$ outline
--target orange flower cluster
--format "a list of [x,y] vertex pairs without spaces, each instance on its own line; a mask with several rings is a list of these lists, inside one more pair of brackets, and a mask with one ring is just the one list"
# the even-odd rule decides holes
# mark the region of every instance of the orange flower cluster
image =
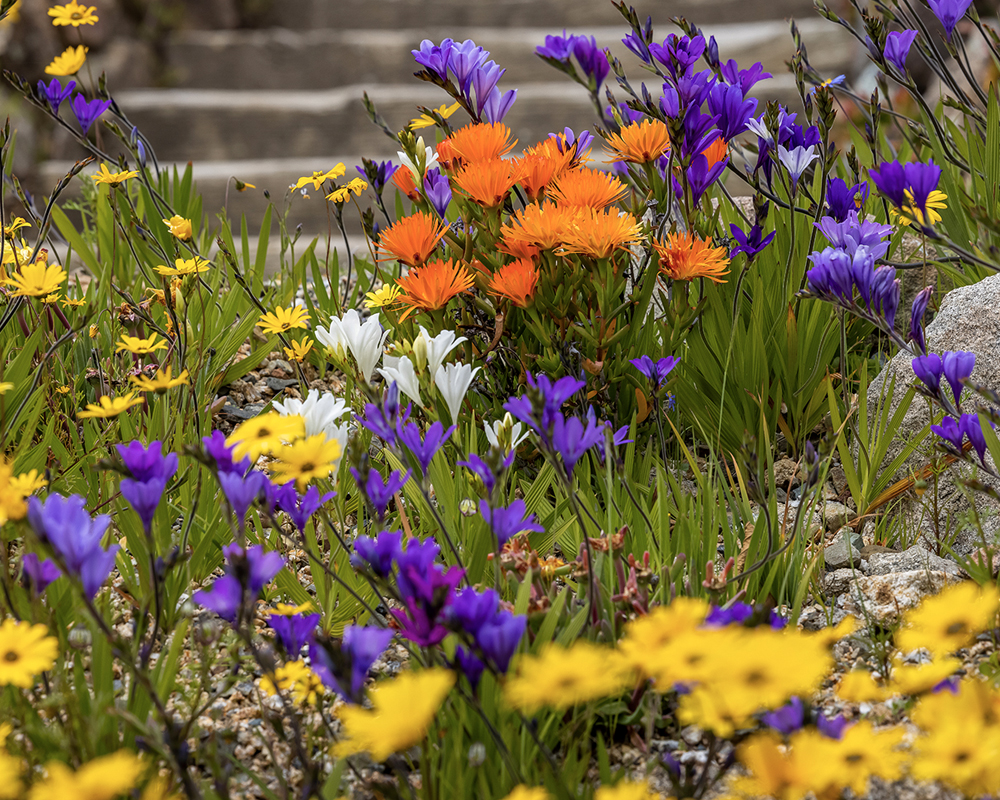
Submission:
[[689,281],[696,278],[705,277],[717,283],[725,282],[722,277],[727,273],[729,262],[726,247],[711,248],[712,239],[700,240],[686,232],[668,235],[666,243],[655,239],[652,244],[659,258],[659,267],[661,272],[672,279]]
[[419,212],[400,219],[382,234],[379,243],[380,248],[389,254],[391,258],[411,266],[416,266],[424,263],[437,246],[448,228],[444,223],[430,214]]
[[669,134],[665,124],[659,120],[648,119],[623,127],[618,134],[612,134],[607,139],[607,143],[613,152],[612,162],[622,161],[640,164],[649,164],[668,152],[670,148]]
[[395,301],[407,308],[400,321],[417,311],[437,310],[444,307],[455,296],[470,289],[474,279],[465,265],[450,259],[446,261],[439,259],[422,266],[413,268],[396,282],[402,292]]
[[492,276],[489,282],[489,291],[492,295],[509,299],[515,305],[522,308],[527,307],[534,296],[539,276],[538,269],[530,259],[522,258],[503,266]]

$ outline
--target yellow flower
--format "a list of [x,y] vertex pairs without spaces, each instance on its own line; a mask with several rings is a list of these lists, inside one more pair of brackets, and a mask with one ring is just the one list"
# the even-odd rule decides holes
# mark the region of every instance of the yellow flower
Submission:
[[0,382],[0,395],[4,394],[11,389],[14,388],[14,384],[9,382]]
[[930,223],[925,223],[924,212],[915,206],[912,192],[908,189],[904,191],[908,203],[898,210],[894,207],[890,207],[890,217],[903,225],[911,225],[915,220],[921,225],[926,224],[933,225],[941,221],[942,217],[935,209],[942,209],[947,208],[947,195],[938,190],[933,190],[928,196],[926,204],[927,216]]
[[117,187],[128,179],[138,176],[138,171],[123,171],[115,173],[111,173],[108,169],[106,164],[102,163],[98,174],[91,176],[96,184],[106,184],[112,187]]
[[97,336],[99,332],[99,328],[95,325],[91,325],[88,330],[88,334],[90,339],[96,339]]
[[341,721],[344,738],[334,746],[333,753],[340,757],[368,751],[375,761],[382,762],[393,753],[409,748],[423,739],[443,701],[455,682],[455,673],[438,667],[418,672],[407,671],[392,680],[384,682],[371,691],[372,710],[355,705],[345,705],[337,713]]
[[[23,785],[20,779],[22,769],[21,760],[0,750],[0,799],[5,800],[14,800],[22,796]],[[1,26],[3,21],[0,21]]]
[[385,284],[378,290],[366,293],[365,298],[365,304],[368,309],[379,308],[394,303],[401,293],[399,287],[394,284]]
[[42,298],[42,303],[44,304],[53,305],[57,303],[60,297],[59,293],[53,293]]
[[[420,116],[410,121],[408,127],[412,130],[418,130],[438,124],[429,114],[425,113]],[[460,102],[456,102],[449,106],[443,104],[436,109],[431,111],[443,119],[449,119],[461,106]]]
[[72,299],[68,297],[63,297],[61,301],[60,301],[64,308],[76,308],[84,306],[86,303],[86,299]]
[[837,696],[849,702],[880,702],[886,700],[891,695],[882,684],[876,683],[871,673],[861,669],[855,669],[845,674],[835,688]]
[[311,176],[300,177],[293,187],[295,189],[301,189],[311,183],[315,191],[319,191],[323,183],[328,180],[334,180],[345,174],[346,169],[343,163],[339,163],[327,172],[314,171]]
[[273,674],[263,676],[260,681],[260,686],[263,692],[270,696],[277,695],[279,691],[286,692],[290,691],[293,701],[300,705],[308,705],[315,704],[319,697],[324,691],[324,687],[318,675],[314,672],[300,659],[286,664],[276,669]]
[[169,344],[165,341],[158,341],[157,333],[153,332],[149,337],[145,339],[138,337],[134,337],[123,334],[120,341],[115,350],[117,352],[127,351],[136,355],[152,354],[161,349],[166,349]]
[[308,355],[311,351],[313,346],[313,341],[305,338],[299,341],[292,340],[292,346],[283,348],[287,357],[295,361],[301,362],[305,360]]
[[169,364],[165,369],[158,369],[154,377],[150,378],[143,376],[131,376],[130,381],[138,390],[146,392],[156,392],[161,394],[172,388],[183,385],[189,385],[189,375],[186,369],[177,378],[172,377],[172,368]]
[[971,643],[977,633],[995,627],[1000,597],[1000,593],[995,586],[983,589],[970,580],[942,590],[938,595],[927,599],[917,608],[906,613],[903,618],[903,626],[897,635],[896,644],[903,651],[925,647],[938,655],[950,653]]
[[917,695],[930,691],[962,668],[962,662],[953,658],[946,658],[925,664],[917,665],[900,664],[893,666],[890,680],[887,685],[887,690],[893,694],[910,695]]
[[44,73],[59,77],[75,75],[82,67],[85,62],[87,53],[90,49],[81,45],[76,47],[69,47],[58,56],[45,68]]
[[550,800],[551,796],[545,788],[541,787],[530,787],[523,785],[518,785],[502,800]]
[[15,0],[12,6],[8,9],[6,13],[0,20],[0,29],[17,22],[20,17],[20,12],[21,0]]
[[27,222],[24,218],[18,216],[14,218],[10,224],[4,227],[3,231],[3,235],[8,238],[12,237],[14,233],[22,228],[31,226],[31,223]]
[[165,218],[162,220],[168,227],[170,233],[176,238],[180,240],[188,240],[192,238],[193,232],[192,221],[175,214],[170,218]]
[[90,761],[75,772],[61,762],[51,762],[47,765],[48,777],[43,781],[33,786],[27,800],[65,800],[70,797],[79,800],[110,800],[132,789],[143,770],[142,761],[134,754],[124,749]]
[[57,387],[56,388],[56,392],[63,395],[71,393],[71,387],[67,385],[62,385]]
[[30,246],[22,239],[20,241],[20,246],[16,246],[12,238],[9,244],[5,243],[2,264],[13,264],[18,267],[31,262],[34,248]]
[[648,785],[644,782],[633,782],[624,780],[612,787],[604,786],[598,788],[594,795],[594,800],[657,800],[660,796],[650,790]]
[[32,264],[22,264],[20,272],[12,275],[6,283],[17,288],[12,296],[20,296],[43,297],[49,295],[58,290],[68,274],[58,265],[48,265],[41,259]]
[[306,328],[310,318],[305,308],[301,306],[292,306],[287,309],[278,306],[273,313],[262,314],[258,323],[263,333],[276,334],[297,328]]
[[246,421],[237,427],[226,440],[227,446],[234,447],[233,456],[236,461],[248,456],[255,462],[261,454],[268,453],[282,445],[283,440],[291,441],[305,435],[305,423],[303,417],[296,415],[283,416],[275,412],[269,412]]
[[770,731],[752,736],[737,748],[737,756],[749,774],[735,778],[731,783],[732,790],[745,797],[771,797],[777,800],[798,800],[818,786],[825,785],[825,775],[818,774],[824,765],[820,764],[812,765],[803,764],[798,752],[783,745],[780,738]]
[[519,662],[517,675],[509,679],[504,689],[508,704],[525,711],[532,712],[542,707],[565,708],[618,694],[624,684],[621,664],[613,650],[581,640],[568,649],[549,644],[538,656],[523,656]]
[[276,463],[271,466],[276,482],[281,484],[295,480],[300,490],[304,488],[312,478],[324,478],[335,471],[341,456],[341,447],[337,439],[327,439],[323,432],[304,439],[299,440],[275,453]]
[[667,606],[658,606],[646,616],[638,619],[627,626],[624,636],[619,643],[619,648],[628,664],[644,675],[652,676],[654,667],[662,661],[657,655],[664,646],[681,635],[698,629],[704,620],[710,608],[709,604],[699,599],[683,597],[678,597]]
[[35,676],[52,668],[58,653],[58,640],[48,635],[48,629],[43,625],[33,625],[8,618],[0,626],[0,686],[13,685],[22,688],[29,688],[33,685]]
[[28,472],[21,474],[11,479],[9,483],[10,490],[25,498],[48,485],[48,481],[38,473],[37,469],[33,469]]
[[190,259],[175,259],[175,267],[168,267],[164,265],[160,265],[155,268],[156,272],[164,276],[180,276],[201,273],[209,270],[210,262],[204,259],[194,257]]
[[[819,796],[840,796],[841,789],[849,787],[856,797],[864,795],[870,778],[877,777],[889,782],[901,778],[909,757],[901,750],[905,733],[901,727],[876,731],[870,722],[861,722],[848,727],[840,740],[827,738],[814,729],[804,729],[791,738],[790,745],[804,764],[814,765],[812,790]],[[827,786],[822,786],[818,778],[825,774]]]
[[237,191],[242,192],[248,189],[257,189],[256,185],[246,182],[244,182],[234,178],[235,183],[235,187]]
[[267,616],[293,616],[298,614],[314,612],[315,608],[311,602],[295,605],[278,602],[274,608],[264,610],[263,614]]
[[135,396],[133,392],[113,398],[107,396],[99,397],[99,404],[88,404],[86,409],[77,412],[77,419],[96,418],[108,418],[116,416],[131,407],[142,404],[144,400]]
[[24,495],[16,484],[11,465],[0,459],[0,525],[12,520],[22,519],[26,514],[27,508]]
[[360,178],[354,178],[347,184],[342,187],[337,188],[327,196],[327,199],[337,203],[342,203],[348,200],[351,192],[358,196],[368,188],[368,183]]
[[76,28],[82,25],[94,25],[99,19],[95,12],[97,7],[89,7],[79,4],[74,0],[65,5],[56,5],[48,10],[47,14],[53,18],[52,22],[53,26],[72,26]]

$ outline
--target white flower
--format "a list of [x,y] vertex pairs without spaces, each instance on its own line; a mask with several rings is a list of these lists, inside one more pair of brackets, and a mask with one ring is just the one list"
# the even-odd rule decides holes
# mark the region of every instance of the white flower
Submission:
[[769,145],[773,145],[773,139],[772,135],[765,124],[762,118],[760,119],[751,118],[747,123],[745,127],[762,139]]
[[403,166],[407,167],[411,172],[415,179],[419,178],[422,181],[425,171],[438,161],[438,156],[431,147],[425,146],[423,138],[419,137],[416,141],[415,152],[419,153],[422,147],[424,151],[424,163],[422,169],[415,163],[408,154],[403,151],[397,151],[397,154]]
[[329,329],[317,328],[316,335],[318,340],[341,358],[349,351],[353,356],[365,381],[370,382],[372,373],[381,356],[384,343],[389,334],[389,330],[383,332],[378,313],[372,314],[363,324],[357,310],[349,309],[342,318],[331,317]]
[[426,344],[426,355],[430,374],[435,375],[449,353],[460,344],[468,340],[464,336],[456,338],[455,333],[449,330],[444,330],[435,337],[431,337],[424,327],[420,325],[420,336]]
[[420,395],[419,384],[412,361],[407,356],[397,357],[386,356],[383,360],[383,366],[378,370],[387,380],[396,382],[399,390],[409,397],[422,407],[423,405]]
[[434,374],[435,384],[448,406],[454,424],[457,420],[462,402],[475,375],[481,368],[477,366],[474,370],[471,365],[463,364],[450,364],[438,368]]
[[347,426],[338,425],[339,419],[352,410],[342,398],[335,397],[331,392],[322,393],[317,389],[311,389],[305,401],[297,399],[289,399],[284,402],[272,402],[274,409],[283,416],[300,415],[305,421],[305,432],[307,437],[323,433],[329,439],[340,439],[342,427],[346,431]]
[[502,420],[496,420],[492,424],[484,422],[484,427],[487,438],[491,446],[509,452],[515,448],[529,436],[528,430],[522,433],[523,426],[520,421],[515,421],[511,414],[507,413]]
[[815,152],[816,145],[812,145],[808,147],[799,146],[790,151],[783,146],[779,145],[778,148],[779,159],[780,163],[786,167],[790,174],[794,186],[798,180],[811,163],[819,157]]

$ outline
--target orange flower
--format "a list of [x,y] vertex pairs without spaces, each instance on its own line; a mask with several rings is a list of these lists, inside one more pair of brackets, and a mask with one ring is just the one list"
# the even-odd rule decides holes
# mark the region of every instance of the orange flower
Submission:
[[549,203],[542,205],[530,204],[515,214],[513,224],[501,228],[501,235],[505,245],[505,251],[513,253],[517,248],[529,245],[544,250],[549,250],[563,244],[580,212],[580,208],[562,207]]
[[695,239],[690,233],[677,233],[668,235],[667,243],[654,240],[652,244],[658,255],[660,272],[675,280],[692,280],[699,277],[705,277],[717,283],[725,282],[721,276],[725,275],[729,262],[726,247],[711,248],[712,240]]
[[431,215],[420,211],[410,216],[400,219],[392,226],[382,233],[378,246],[396,259],[410,266],[420,265],[428,258],[444,235],[447,229],[445,224]]
[[566,172],[548,192],[548,196],[560,206],[583,206],[596,209],[605,208],[622,199],[628,191],[627,187],[616,177],[611,174],[589,169],[579,169]]
[[535,201],[539,199],[546,187],[552,180],[556,173],[558,165],[555,160],[546,156],[534,154],[526,154],[521,161],[521,177],[520,182],[530,200]]
[[409,307],[399,321],[405,320],[412,312],[441,309],[454,297],[470,288],[473,283],[473,277],[468,271],[465,265],[449,260],[445,261],[438,259],[423,266],[411,269],[407,274],[399,279],[397,283],[403,293],[397,299],[398,303]]
[[470,163],[453,177],[453,183],[472,199],[476,203],[487,208],[493,208],[503,203],[514,184],[520,181],[521,169],[520,161],[496,159],[491,161],[477,162]]
[[[467,125],[454,133],[447,140],[450,144],[446,150],[468,164],[496,160],[510,152],[516,144],[516,140],[511,140],[511,130],[501,123],[490,124],[480,123]],[[438,149],[440,159],[440,145]]]
[[726,143],[720,136],[700,154],[705,155],[708,163],[708,168],[710,168],[728,156],[728,148]]
[[537,269],[531,260],[522,258],[501,267],[490,280],[489,287],[489,293],[499,297],[506,297],[515,305],[522,308],[526,307],[534,295],[539,275]]
[[565,252],[585,254],[595,258],[608,258],[618,249],[622,249],[638,241],[641,233],[641,225],[632,214],[611,207],[602,211],[584,208],[565,238],[564,245]]
[[575,141],[572,145],[566,145],[566,133],[559,133],[555,137],[549,136],[543,144],[551,147],[560,158],[565,159],[568,168],[576,168],[592,160],[590,157],[591,153],[590,149],[579,152],[579,140]]
[[502,240],[497,245],[499,250],[517,259],[524,258],[534,261],[541,252],[541,248],[524,241],[516,240]]
[[641,164],[650,163],[666,153],[670,147],[669,135],[665,124],[658,120],[647,119],[639,123],[634,123],[622,128],[618,134],[608,136],[607,143],[615,154],[611,161],[623,161]]
[[442,170],[449,171],[455,166],[454,162],[456,158],[451,138],[446,138],[439,143],[437,147],[438,162]]
[[394,185],[408,197],[412,201],[420,201],[421,195],[414,182],[413,175],[408,167],[402,166],[394,172],[392,179]]

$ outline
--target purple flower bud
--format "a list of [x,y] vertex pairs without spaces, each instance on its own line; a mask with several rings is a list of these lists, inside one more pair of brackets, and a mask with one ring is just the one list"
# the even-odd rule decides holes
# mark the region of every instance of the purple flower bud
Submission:
[[311,636],[318,625],[320,618],[320,613],[287,615],[271,613],[267,618],[267,623],[275,632],[289,659],[294,660],[298,658],[302,648]]
[[923,318],[934,290],[934,286],[928,286],[916,295],[912,304],[909,337],[919,352],[926,354],[927,352],[923,326]]
[[426,171],[424,178],[424,187],[427,198],[440,216],[444,218],[449,204],[452,198],[452,194],[449,182],[446,176],[442,175],[439,169],[433,168]]
[[887,61],[895,66],[903,75],[907,74],[906,63],[911,46],[919,33],[915,30],[907,29],[902,31],[893,31],[887,34],[884,51],[884,56]]
[[510,110],[516,98],[517,94],[517,89],[502,92],[498,87],[493,89],[487,98],[482,110],[482,114],[484,121],[493,124],[501,122]]
[[35,553],[27,553],[22,556],[21,563],[24,576],[32,591],[33,596],[37,597],[41,595],[49,585],[61,576],[62,572],[51,559],[40,559]]
[[965,435],[973,446],[981,462],[985,467],[985,455],[987,446],[981,423],[977,414],[963,414],[959,421],[959,428]]
[[482,661],[473,653],[467,650],[462,646],[457,646],[455,654],[455,659],[457,667],[465,676],[474,690],[476,689],[478,685],[485,667]]
[[733,238],[737,241],[738,245],[731,253],[731,258],[741,252],[745,253],[748,259],[752,259],[770,244],[776,236],[776,232],[772,231],[768,236],[763,237],[762,227],[758,224],[753,225],[749,234],[746,234],[733,222],[730,227]]
[[976,357],[975,353],[963,351],[945,352],[942,357],[942,364],[943,374],[950,386],[954,395],[956,409],[960,406],[960,397],[964,386],[962,381],[970,376],[974,368]]
[[88,102],[82,94],[77,94],[70,101],[71,107],[83,131],[84,135],[88,133],[93,124],[111,105],[111,101],[95,99]]
[[401,549],[403,533],[399,531],[381,531],[375,539],[365,536],[357,537],[354,543],[355,554],[350,559],[352,566],[356,569],[368,569],[376,576],[385,579],[391,574],[393,564]]
[[763,714],[761,718],[764,723],[773,729],[786,736],[798,730],[803,726],[805,709],[801,699],[796,696],[791,698],[788,704],[774,711]]
[[926,387],[930,395],[936,398],[940,397],[940,382],[944,372],[942,359],[934,353],[915,358],[911,362],[913,371]]
[[491,664],[501,673],[506,673],[512,658],[518,647],[526,629],[527,617],[522,615],[515,615],[505,610],[500,612],[480,628],[476,636],[476,641],[483,653]]
[[241,461],[234,463],[233,458],[233,447],[226,445],[226,435],[216,429],[211,435],[201,438],[205,454],[215,462],[217,472],[236,472],[242,475],[250,469],[251,465],[249,458],[245,458]]

